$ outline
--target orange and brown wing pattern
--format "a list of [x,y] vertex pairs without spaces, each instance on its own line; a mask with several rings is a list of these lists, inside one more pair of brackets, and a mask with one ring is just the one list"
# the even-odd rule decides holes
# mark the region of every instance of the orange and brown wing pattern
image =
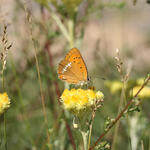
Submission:
[[79,79],[78,78],[75,73],[76,72],[72,72],[71,65],[72,64],[67,62],[69,61],[63,60],[59,63],[58,70],[58,77],[62,80],[64,80],[68,82],[68,83],[77,84]]
[[81,80],[81,81],[85,80],[86,82],[88,75],[87,68],[83,59],[81,55],[79,50],[76,48],[74,48],[70,50],[66,56],[65,59],[66,60],[73,63],[74,67],[73,68],[77,71],[75,71],[78,76]]
[[88,77],[87,69],[84,61],[78,49],[76,48],[74,48],[70,50],[65,57],[64,60],[63,60],[59,63],[58,70],[58,74],[60,79],[65,80],[70,83],[76,84],[83,81],[86,82]]

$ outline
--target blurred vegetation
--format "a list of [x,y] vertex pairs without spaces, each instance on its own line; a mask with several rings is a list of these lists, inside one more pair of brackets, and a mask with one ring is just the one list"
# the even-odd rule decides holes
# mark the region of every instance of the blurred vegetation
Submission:
[[[60,101],[60,97],[64,89],[67,85],[58,79],[57,74],[57,66],[61,57],[62,59],[68,50],[74,47],[82,49],[83,44],[83,40],[85,36],[85,27],[89,22],[91,18],[101,21],[101,15],[104,14],[106,9],[111,11],[113,9],[118,10],[117,12],[122,13],[128,10],[127,5],[137,6],[138,1],[134,1],[130,3],[125,1],[73,0],[43,0],[27,1],[23,2],[19,0],[13,0],[13,18],[11,23],[3,16],[4,20],[0,22],[0,36],[2,42],[6,23],[7,27],[7,37],[9,42],[8,46],[13,43],[7,52],[5,52],[7,62],[5,70],[3,70],[4,61],[2,58],[0,77],[1,85],[0,83],[1,93],[6,91],[11,101],[10,108],[4,114],[0,116],[0,149],[3,150],[75,150],[83,150],[83,144],[81,135],[77,130],[73,128],[73,115],[63,109]],[[96,44],[94,49],[92,50],[94,55],[94,65],[89,69],[89,73],[92,78],[95,89],[101,90],[104,94],[104,106],[97,111],[93,124],[93,128],[91,140],[92,145],[104,130],[106,124],[111,122],[138,90],[144,82],[144,78],[149,72],[149,64],[146,64],[144,68],[141,67],[142,72],[134,68],[129,71],[126,65],[128,58],[132,58],[132,54],[129,52],[127,44],[123,50],[125,52],[120,54],[123,58],[119,58],[116,63],[114,56],[108,56],[104,48],[101,56],[99,53],[99,48]],[[104,138],[95,149],[104,150],[112,148],[112,150],[150,150],[150,113],[149,109],[150,103],[150,85],[148,84],[135,100],[135,104],[130,106],[124,116],[119,122]],[[62,50],[52,51],[53,42],[58,44],[63,42]],[[1,54],[4,49],[3,41],[0,45]],[[146,42],[150,50],[149,38],[148,34]],[[23,16],[21,21],[17,18]],[[148,6],[148,1],[144,3]],[[46,114],[43,113],[45,108]],[[8,6],[10,4],[6,2]],[[11,29],[13,24],[13,29]],[[121,70],[119,70],[118,65]]]

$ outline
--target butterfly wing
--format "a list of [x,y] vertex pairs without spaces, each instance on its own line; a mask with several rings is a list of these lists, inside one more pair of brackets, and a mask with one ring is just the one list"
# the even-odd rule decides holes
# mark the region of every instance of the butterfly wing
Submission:
[[[62,80],[64,80],[68,82],[69,83],[71,83],[76,84],[78,80],[78,77],[74,74],[76,73],[72,72],[71,66],[68,66],[69,62],[68,64],[68,61],[64,60],[62,60],[59,65],[58,68],[58,77]],[[67,66],[69,67],[66,67]]]
[[72,67],[74,71],[78,77],[80,81],[87,81],[88,75],[87,68],[83,59],[81,55],[79,50],[76,48],[74,48],[69,51],[65,58],[65,60],[66,60],[70,62],[72,62]]
[[77,84],[83,81],[86,82],[88,77],[87,69],[84,61],[78,49],[76,48],[74,48],[69,51],[64,59],[65,60],[63,60],[59,63],[58,70],[58,74],[60,79],[65,80],[70,83],[75,84]]

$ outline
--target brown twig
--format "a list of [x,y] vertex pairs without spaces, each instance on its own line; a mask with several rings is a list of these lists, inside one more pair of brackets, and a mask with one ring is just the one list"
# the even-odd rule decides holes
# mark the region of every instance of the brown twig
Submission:
[[68,120],[65,120],[65,124],[66,126],[67,132],[69,136],[70,141],[74,150],[76,150],[76,146],[74,140],[70,126],[67,121]]
[[130,100],[129,101],[124,108],[116,118],[112,124],[110,126],[107,131],[103,132],[97,140],[92,147],[89,148],[89,150],[92,150],[100,141],[108,132],[118,121],[119,119],[120,121],[120,119],[123,115],[127,109],[132,103],[134,100],[142,90],[148,83],[150,79],[150,75],[149,74],[145,81],[141,87],[137,92],[134,97]]
[[[48,54],[49,58],[49,64],[52,69],[54,67],[52,54],[51,53],[50,44],[51,44],[50,40],[47,40],[45,43],[44,49],[45,49]],[[55,89],[58,99],[58,103],[60,104],[60,103],[59,99],[61,95],[61,93],[59,89],[59,87],[57,81],[53,81],[53,82]],[[53,76],[55,76],[54,73],[54,71],[52,71]]]
[[[49,63],[52,69],[54,65],[53,64],[53,59],[50,49],[50,40],[47,40],[45,43],[44,49],[45,48],[48,54],[49,58]],[[70,126],[68,123],[66,119],[65,118],[65,123],[68,135],[71,143],[74,150],[76,150],[76,148],[74,140]],[[55,81],[53,82],[55,89],[58,99],[59,105],[60,103],[59,99],[61,95],[61,94],[58,83],[59,82]],[[53,74],[55,73],[53,72],[52,72]]]

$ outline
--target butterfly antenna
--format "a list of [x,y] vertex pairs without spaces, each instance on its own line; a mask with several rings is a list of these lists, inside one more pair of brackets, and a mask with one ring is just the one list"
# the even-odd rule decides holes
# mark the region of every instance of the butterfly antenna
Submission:
[[[92,78],[95,79],[107,80],[109,80],[105,77],[93,76]],[[89,81],[91,81],[91,78],[90,76]]]

